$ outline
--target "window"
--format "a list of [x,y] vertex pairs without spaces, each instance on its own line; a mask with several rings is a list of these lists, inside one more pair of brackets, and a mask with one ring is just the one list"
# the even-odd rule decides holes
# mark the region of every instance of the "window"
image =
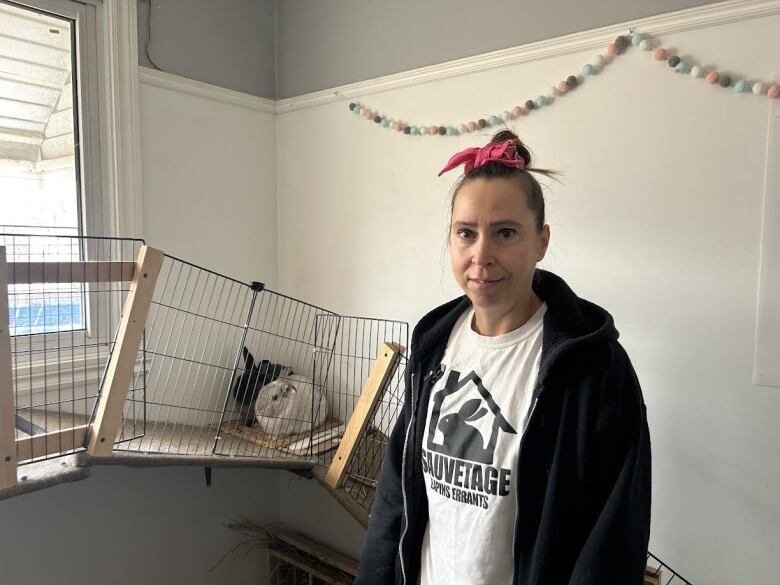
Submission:
[[[120,259],[131,260],[138,254],[139,240],[118,240],[117,236],[141,236],[139,123],[136,4],[128,0],[0,0],[0,234],[10,262],[58,262]],[[78,426],[91,418],[126,291],[109,283],[13,285],[8,288],[11,329],[12,374],[18,438]]]
[[[0,0],[0,196],[0,245],[5,245],[9,261],[70,261],[87,259],[77,236],[92,233],[103,234],[105,225],[100,197],[100,159],[90,154],[100,152],[97,110],[96,59],[97,36],[94,7],[67,0],[34,0],[15,2]],[[12,285],[9,291],[9,317],[11,333],[15,335],[43,334],[86,329],[88,311],[84,286],[80,284]]]

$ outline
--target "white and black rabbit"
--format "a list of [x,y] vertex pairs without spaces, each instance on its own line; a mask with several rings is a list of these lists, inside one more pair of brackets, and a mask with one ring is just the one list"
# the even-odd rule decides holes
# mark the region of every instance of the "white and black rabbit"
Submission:
[[254,422],[255,402],[259,393],[263,387],[281,376],[288,376],[294,374],[291,368],[278,364],[274,364],[267,360],[262,360],[259,364],[255,363],[254,357],[247,347],[243,347],[242,352],[245,363],[245,367],[241,374],[234,379],[231,390],[232,395],[242,411],[246,412],[245,421],[246,426],[252,426]]
[[291,375],[281,377],[262,388],[255,403],[255,418],[261,430],[268,435],[283,436],[305,433],[318,426],[324,421],[327,413],[327,399],[323,391],[315,386],[312,379],[301,375]]

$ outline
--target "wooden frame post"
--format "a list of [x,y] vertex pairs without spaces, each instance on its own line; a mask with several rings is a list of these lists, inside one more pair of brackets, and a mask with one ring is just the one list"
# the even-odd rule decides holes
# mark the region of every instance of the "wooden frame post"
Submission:
[[347,470],[356,451],[359,440],[366,430],[374,407],[383,394],[397,367],[404,348],[397,343],[385,343],[380,349],[377,358],[361,392],[360,397],[348,424],[337,451],[325,477],[325,483],[333,489],[340,487],[346,475]]
[[0,489],[15,487],[17,480],[17,464],[15,434],[15,415],[12,376],[12,363],[10,329],[8,317],[9,306],[8,283],[8,276],[5,247],[0,245]]
[[125,401],[132,379],[133,372],[156,282],[165,255],[162,251],[143,245],[140,249],[132,283],[125,304],[115,346],[110,358],[105,379],[88,442],[87,451],[90,456],[110,456],[121,420]]

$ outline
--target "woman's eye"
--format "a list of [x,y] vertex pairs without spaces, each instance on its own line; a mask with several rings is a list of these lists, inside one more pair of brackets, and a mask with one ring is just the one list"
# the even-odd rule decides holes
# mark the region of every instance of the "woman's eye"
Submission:
[[517,232],[513,229],[509,228],[506,228],[499,230],[498,233],[501,239],[508,239],[512,238],[515,234]]
[[472,231],[467,229],[461,229],[456,232],[458,236],[462,238],[467,239],[471,238],[473,235]]

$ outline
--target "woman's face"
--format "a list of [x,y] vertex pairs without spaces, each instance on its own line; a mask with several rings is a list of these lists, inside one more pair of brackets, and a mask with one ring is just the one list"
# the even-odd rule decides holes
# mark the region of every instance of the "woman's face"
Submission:
[[519,302],[527,301],[536,264],[544,258],[549,241],[549,226],[545,225],[540,233],[536,231],[534,215],[527,205],[527,197],[517,180],[498,178],[494,179],[478,179],[465,184],[458,191],[453,208],[449,239],[449,248],[453,275],[474,306],[508,311]]

